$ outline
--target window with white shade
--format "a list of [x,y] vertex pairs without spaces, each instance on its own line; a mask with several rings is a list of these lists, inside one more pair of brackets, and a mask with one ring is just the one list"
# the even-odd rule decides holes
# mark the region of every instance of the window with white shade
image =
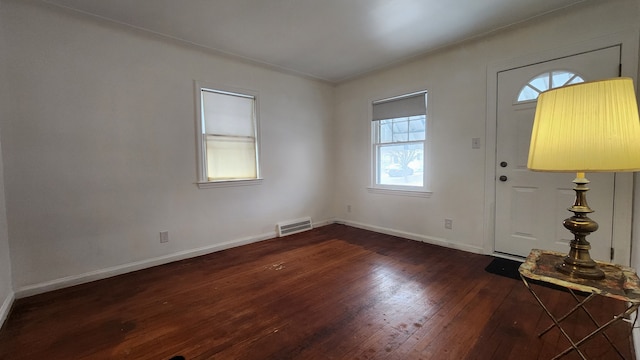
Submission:
[[372,102],[372,185],[373,189],[398,190],[403,190],[415,192],[427,192],[427,165],[428,153],[427,140],[428,136],[427,101],[427,94],[425,91]]
[[214,89],[197,86],[199,95],[198,143],[199,167],[199,185],[206,185],[238,183],[245,183],[259,179],[257,122],[257,99],[255,94]]

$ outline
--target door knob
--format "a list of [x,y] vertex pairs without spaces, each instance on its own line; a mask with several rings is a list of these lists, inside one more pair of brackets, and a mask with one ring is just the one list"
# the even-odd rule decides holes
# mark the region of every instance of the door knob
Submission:
[[500,166],[504,168],[505,167],[507,167],[508,163],[504,161],[503,160],[500,164]]
[[506,175],[501,175],[499,178],[499,180],[503,182],[507,181],[507,179],[508,179]]

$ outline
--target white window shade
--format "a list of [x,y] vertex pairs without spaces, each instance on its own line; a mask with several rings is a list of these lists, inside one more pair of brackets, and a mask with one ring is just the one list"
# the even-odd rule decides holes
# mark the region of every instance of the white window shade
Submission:
[[421,115],[426,115],[426,100],[425,93],[419,93],[403,97],[379,101],[373,103],[373,114],[372,121]]
[[204,126],[203,133],[229,136],[248,137],[255,137],[254,120],[254,98],[252,97],[233,94],[213,92],[209,91],[202,91],[202,103],[204,122]]

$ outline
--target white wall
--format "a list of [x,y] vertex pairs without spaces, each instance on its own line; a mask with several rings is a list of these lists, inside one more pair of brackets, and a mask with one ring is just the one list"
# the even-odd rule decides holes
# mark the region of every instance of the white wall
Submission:
[[[7,222],[5,202],[5,194],[1,145],[0,146],[0,327],[8,314],[14,297],[13,291],[10,252],[8,239]],[[7,100],[8,98],[8,90],[5,73],[6,51],[0,50],[0,119],[5,117],[5,110],[8,106]],[[0,49],[5,49],[4,45],[4,31],[0,25]],[[2,3],[0,3],[0,15],[3,10]],[[0,134],[2,131],[2,127],[0,127]]]
[[[338,135],[338,159],[337,178],[341,179],[336,194],[336,206],[338,217],[347,223],[481,253],[487,251],[487,241],[492,241],[485,227],[491,223],[491,194],[486,194],[486,146],[496,146],[485,142],[492,135],[487,133],[487,71],[496,63],[552,51],[559,53],[564,49],[577,43],[592,42],[601,37],[621,32],[635,33],[633,46],[637,46],[638,22],[638,2],[634,0],[603,2],[592,1],[551,14],[489,36],[450,47],[408,63],[339,85],[336,90],[336,115]],[[374,194],[367,191],[370,181],[370,129],[368,111],[372,100],[403,94],[425,88],[429,93],[430,119],[432,123],[432,197],[421,198]],[[474,137],[482,138],[482,149],[472,150],[471,143]],[[444,229],[444,218],[453,219],[453,230]],[[347,205],[351,205],[351,212],[347,212]]]
[[[309,215],[317,223],[331,219],[332,140],[333,87],[325,83],[286,74],[224,57],[198,48],[33,1],[3,0],[2,26],[6,29],[6,44],[0,51],[7,56],[7,83],[11,90],[9,115],[1,118],[7,210],[14,286],[18,297],[237,244],[275,236],[275,222]],[[258,185],[199,190],[196,186],[194,80],[257,91],[260,97],[263,183]],[[170,242],[159,244],[159,232],[168,230]]]

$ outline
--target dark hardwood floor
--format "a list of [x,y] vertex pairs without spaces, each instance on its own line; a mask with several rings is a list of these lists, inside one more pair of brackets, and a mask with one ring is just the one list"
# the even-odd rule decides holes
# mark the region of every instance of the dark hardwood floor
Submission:
[[[167,359],[179,355],[188,359],[549,359],[569,345],[556,328],[541,338],[535,335],[551,323],[521,281],[484,272],[492,258],[339,225],[330,225],[303,233],[257,243],[18,300],[0,333],[0,359]],[[566,292],[539,287],[539,292],[554,312],[572,308],[576,301]],[[629,360],[633,358],[629,323],[619,323],[607,332]],[[601,335],[581,347],[591,359],[619,359]],[[589,308],[600,321],[610,318],[621,303],[598,297]],[[566,320],[568,330],[585,334],[591,331],[587,315],[579,313]],[[562,359],[578,359],[573,352]]]

